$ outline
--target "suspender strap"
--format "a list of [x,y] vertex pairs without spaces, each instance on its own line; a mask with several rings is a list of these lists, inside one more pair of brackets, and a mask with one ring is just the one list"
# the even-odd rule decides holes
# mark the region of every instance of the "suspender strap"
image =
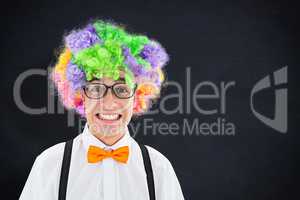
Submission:
[[[65,200],[66,198],[66,193],[68,180],[69,172],[71,157],[73,143],[73,139],[70,140],[65,143],[64,151],[62,165],[60,179],[58,200]],[[138,143],[140,147],[142,153],[145,170],[146,171],[148,188],[150,200],[155,200],[155,190],[153,174],[151,162],[148,150],[145,145],[141,144]]]
[[155,190],[153,174],[151,163],[151,162],[148,150],[145,145],[141,144],[139,144],[140,148],[142,152],[143,160],[146,173],[147,177],[147,181],[149,194],[150,200],[155,200]]
[[73,139],[72,139],[68,141],[67,141],[64,148],[64,152],[62,164],[60,179],[59,189],[59,193],[58,200],[65,200],[66,198],[66,193],[68,180],[69,172],[71,157],[73,143]]

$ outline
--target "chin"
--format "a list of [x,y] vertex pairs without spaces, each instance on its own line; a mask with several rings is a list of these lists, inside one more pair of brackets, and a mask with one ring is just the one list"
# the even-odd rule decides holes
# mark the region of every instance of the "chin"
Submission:
[[[92,126],[93,132],[100,136],[107,137],[112,137],[120,134],[124,130],[124,126],[122,122],[122,121],[111,123],[103,122],[99,122],[99,119],[94,119],[92,123]],[[102,120],[101,118],[100,120]]]

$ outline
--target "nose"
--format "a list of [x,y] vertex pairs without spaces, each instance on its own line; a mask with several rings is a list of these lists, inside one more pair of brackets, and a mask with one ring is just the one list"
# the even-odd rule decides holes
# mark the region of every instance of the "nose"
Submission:
[[106,95],[100,99],[103,101],[101,101],[103,105],[103,108],[110,109],[114,109],[116,106],[116,98],[112,91],[112,88],[109,88],[107,91]]
[[108,101],[112,101],[115,97],[113,93],[112,88],[108,88],[107,92],[103,98],[103,99],[107,99]]

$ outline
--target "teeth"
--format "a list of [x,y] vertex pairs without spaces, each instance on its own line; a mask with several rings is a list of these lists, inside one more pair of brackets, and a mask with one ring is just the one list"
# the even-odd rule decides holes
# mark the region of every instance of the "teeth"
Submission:
[[99,115],[101,119],[110,120],[114,120],[118,119],[119,115],[117,114],[99,114]]

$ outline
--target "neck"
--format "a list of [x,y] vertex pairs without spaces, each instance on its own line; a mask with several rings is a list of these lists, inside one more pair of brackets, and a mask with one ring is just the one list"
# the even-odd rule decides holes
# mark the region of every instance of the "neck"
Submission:
[[111,135],[107,134],[99,133],[93,130],[90,130],[93,135],[99,140],[105,144],[109,146],[111,146],[118,142],[125,134],[125,131],[121,131],[117,134],[113,134]]

